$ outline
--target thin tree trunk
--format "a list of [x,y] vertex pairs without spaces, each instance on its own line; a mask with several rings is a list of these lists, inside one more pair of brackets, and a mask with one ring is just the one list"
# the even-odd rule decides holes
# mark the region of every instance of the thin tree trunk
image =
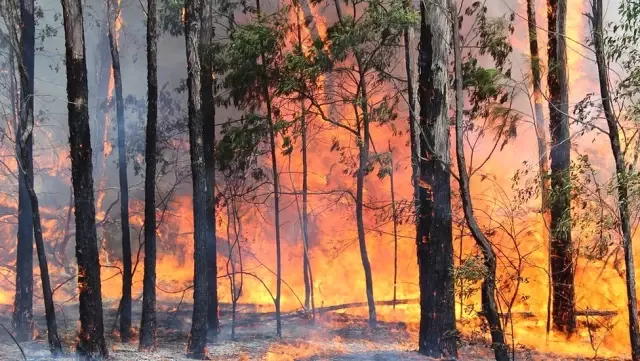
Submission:
[[395,200],[394,175],[394,170],[393,155],[390,140],[389,142],[390,166],[390,187],[391,197],[392,215],[393,225],[394,247],[394,260],[393,283],[393,307],[395,310],[397,298],[397,280],[398,258],[398,236],[397,232],[398,218],[396,205]]
[[576,327],[573,249],[571,238],[570,185],[570,137],[568,119],[568,82],[567,78],[566,27],[567,5],[566,0],[548,0],[548,27],[549,31],[548,48],[549,69],[548,74],[551,145],[550,157],[551,161],[551,193],[549,201],[551,217],[551,264],[553,291],[553,325],[556,330],[570,334],[574,332]]
[[[365,278],[366,295],[367,299],[369,315],[369,328],[375,328],[377,324],[376,310],[373,289],[373,283],[371,267],[367,250],[363,215],[364,189],[364,183],[369,160],[369,148],[370,142],[369,125],[370,127],[366,78],[366,70],[363,66],[362,58],[356,48],[353,49],[358,67],[360,89],[358,89],[360,97],[360,106],[362,113],[362,117],[357,130],[358,138],[359,163],[356,175],[356,202],[355,207],[357,228],[358,232],[358,241]],[[343,22],[342,10],[339,1],[334,1],[339,22]]]
[[[537,144],[538,146],[541,200],[541,211],[547,232],[546,237],[550,239],[548,232],[548,228],[550,223],[549,203],[549,169],[547,139],[544,115],[543,110],[543,97],[541,85],[541,61],[539,53],[537,34],[536,9],[535,0],[527,0],[527,13],[529,45],[531,61],[531,72],[533,88],[534,102],[534,113]],[[546,329],[548,334],[550,329],[552,290],[551,265],[551,258],[549,252],[548,267],[548,293]]]
[[[456,96],[455,113],[455,124],[456,152],[458,169],[459,183],[465,219],[475,241],[482,253],[484,259],[485,273],[481,287],[481,300],[483,313],[489,325],[493,348],[496,361],[509,361],[509,355],[497,306],[495,290],[496,264],[496,255],[490,242],[480,228],[474,216],[469,183],[469,175],[467,171],[464,150],[463,110],[464,104],[463,94],[462,61],[459,28],[459,22],[455,20],[452,24],[455,71],[455,92]],[[457,19],[457,9],[452,2],[451,15],[453,19]]]
[[116,0],[107,0],[107,5],[109,30],[108,33],[112,62],[113,73],[116,101],[117,124],[118,140],[118,155],[120,198],[123,265],[122,286],[122,296],[120,304],[120,337],[122,342],[129,342],[131,335],[132,301],[132,269],[130,235],[128,200],[128,186],[126,152],[126,138],[124,112],[124,105],[120,64],[118,44],[117,37],[116,22],[120,15],[120,7]]
[[203,129],[203,138],[205,170],[207,185],[206,203],[207,211],[207,255],[208,301],[208,331],[216,336],[219,328],[217,291],[217,266],[216,243],[215,184],[215,159],[214,155],[215,143],[215,114],[214,91],[213,56],[211,52],[211,47],[214,36],[212,6],[209,1],[202,1],[202,25],[200,35],[200,54],[202,65],[201,81],[202,85],[201,93],[202,99]]
[[157,145],[157,99],[158,95],[157,76],[157,7],[156,0],[148,0],[147,5],[147,76],[148,98],[145,161],[146,165],[145,178],[145,221],[144,225],[145,245],[143,296],[139,347],[140,351],[150,351],[155,349],[156,331],[157,324],[156,317],[156,239],[155,182],[157,158],[156,159]]
[[[298,208],[298,212],[301,213],[302,240],[303,244],[303,275],[305,286],[305,296],[304,305],[307,310],[311,308],[312,313],[312,317],[315,321],[315,306],[313,298],[313,279],[309,256],[308,223],[308,173],[307,150],[307,115],[304,97],[300,96],[301,116],[301,138],[302,168],[302,211]],[[316,25],[307,0],[302,0],[301,3],[305,18],[305,22],[314,40],[319,38]],[[299,16],[297,11],[296,18],[297,22],[298,50],[302,52],[302,41],[301,26]],[[305,75],[301,74],[301,79]],[[296,197],[296,205],[298,205]]]
[[419,85],[421,142],[420,173],[420,202],[417,215],[418,223],[416,239],[419,270],[421,318],[419,336],[419,352],[425,355],[435,357],[457,357],[454,288],[452,270],[454,265],[453,258],[450,171],[447,61],[449,54],[449,41],[451,37],[451,25],[448,16],[448,0],[438,0],[434,2],[421,2],[421,34],[419,56]]
[[[278,337],[282,337],[281,326],[281,312],[280,308],[282,275],[281,272],[281,250],[280,227],[280,195],[279,176],[277,166],[276,141],[276,131],[273,116],[271,98],[267,84],[263,84],[263,95],[265,100],[267,111],[267,119],[269,123],[270,150],[271,154],[274,195],[275,228],[276,246],[276,276],[277,280],[276,287],[276,295],[274,300],[276,312],[276,329]],[[260,0],[256,0],[256,9],[258,14],[261,14]],[[262,53],[261,58],[262,65],[266,67],[265,57]]]
[[193,190],[193,207],[195,247],[194,252],[194,304],[191,333],[188,345],[188,358],[206,359],[206,343],[208,319],[207,240],[207,185],[203,138],[203,123],[201,95],[201,73],[199,51],[200,24],[201,4],[200,0],[185,0],[185,34],[188,78],[187,79],[188,90],[189,136]]
[[[415,83],[416,77],[411,47],[414,29],[410,26],[405,28],[404,35],[405,65],[407,80],[407,98],[409,109],[409,125],[410,133],[411,155],[413,195],[414,206],[417,213],[420,202],[419,194],[420,170],[420,125],[418,121],[418,112],[415,93],[416,88]],[[412,6],[410,1],[405,1],[405,8],[406,6],[409,10]]]
[[623,152],[621,148],[618,124],[613,108],[609,85],[608,67],[605,56],[604,41],[603,10],[603,0],[594,0],[592,7],[593,14],[593,36],[603,108],[609,131],[609,137],[616,168],[617,190],[620,220],[623,237],[623,245],[626,273],[626,286],[629,316],[629,329],[632,359],[636,361],[640,360],[640,327],[638,321],[638,312],[634,263],[629,205],[629,191],[626,166]]
[[[54,357],[62,354],[62,347],[58,336],[54,305],[43,237],[37,196],[34,189],[34,176],[32,152],[34,121],[34,84],[35,66],[34,62],[35,42],[34,0],[22,0],[20,4],[22,28],[20,39],[21,47],[21,54],[18,65],[21,86],[20,123],[17,134],[21,137],[17,139],[20,161],[19,168],[20,178],[24,180],[24,185],[27,191],[27,196],[30,203],[32,229],[35,241],[40,271],[47,327],[48,341],[51,353]],[[28,256],[32,259],[32,253]]]
[[369,314],[369,328],[375,328],[377,324],[376,310],[373,289],[373,285],[372,272],[366,245],[363,208],[364,204],[364,183],[369,160],[369,148],[370,140],[367,91],[365,70],[362,67],[362,62],[358,59],[358,66],[360,74],[360,93],[362,98],[360,107],[362,111],[362,124],[363,136],[359,150],[359,165],[357,173],[356,204],[356,218],[358,233],[358,239],[361,258],[365,275],[366,294],[367,298]]
[[[18,212],[18,226],[16,258],[16,292],[14,302],[13,323],[16,341],[23,342],[31,340],[33,316],[33,226],[31,204],[23,172],[18,172],[19,191]],[[29,79],[33,79],[33,54],[29,60],[28,47],[33,49],[35,29],[33,19],[29,25],[27,18],[34,15],[24,17],[29,11],[33,13],[33,1],[20,1],[23,27],[22,42],[22,55],[18,57],[23,59],[17,63],[24,63],[25,70],[31,73]],[[10,46],[10,81],[12,101],[13,115],[17,117],[22,117],[15,109],[18,102],[18,89],[13,72],[15,68],[14,60],[16,56],[13,51],[14,47]],[[22,135],[20,127],[16,127],[16,151],[17,157],[21,157],[21,151],[19,141]],[[32,142],[30,137],[26,146],[30,157],[32,157]],[[31,90],[22,88],[19,93],[28,92],[33,95],[33,87]]]
[[95,222],[95,209],[92,170],[92,156],[89,124],[87,75],[85,55],[84,30],[81,0],[62,0],[65,35],[68,111],[70,134],[70,149],[76,225],[76,256],[78,264],[78,278],[81,328],[76,349],[80,358],[108,357],[108,352],[105,344],[101,292],[100,267]]

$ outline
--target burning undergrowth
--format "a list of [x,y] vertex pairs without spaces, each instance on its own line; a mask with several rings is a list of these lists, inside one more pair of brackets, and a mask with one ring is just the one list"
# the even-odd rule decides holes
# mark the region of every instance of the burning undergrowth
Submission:
[[[315,315],[315,320],[308,314],[301,311],[286,313],[283,317],[284,334],[282,339],[276,338],[274,314],[259,306],[247,304],[238,305],[234,338],[231,334],[231,305],[223,304],[220,309],[221,323],[220,333],[216,341],[210,341],[207,347],[211,360],[228,361],[393,361],[401,360],[414,361],[427,361],[432,359],[419,355],[416,351],[418,324],[397,321],[381,322],[375,330],[368,329],[366,316],[355,316],[350,313],[360,313],[356,307],[348,313],[344,310],[320,312]],[[105,307],[105,322],[111,359],[115,361],[144,360],[154,361],[177,360],[186,360],[185,352],[191,320],[191,305],[184,302],[163,302],[158,305],[158,318],[157,351],[153,353],[139,353],[137,345],[137,329],[133,332],[135,340],[125,344],[120,343],[115,316],[118,303],[110,302]],[[494,359],[490,344],[478,329],[459,338],[460,356],[462,360],[485,361]],[[36,308],[36,335],[33,341],[20,344],[28,361],[52,360],[47,347],[42,310]],[[74,345],[77,335],[77,305],[71,304],[59,308],[61,336],[65,345]],[[546,360],[550,359],[575,360],[612,360],[616,358],[564,356],[543,353],[517,344],[515,350],[516,360]],[[23,358],[19,349],[6,332],[1,332],[0,337],[0,360],[19,360]],[[4,325],[10,324],[9,308],[5,307],[0,322]],[[75,360],[74,350],[66,349],[66,355],[60,361]],[[134,303],[134,316],[139,318],[140,304]]]

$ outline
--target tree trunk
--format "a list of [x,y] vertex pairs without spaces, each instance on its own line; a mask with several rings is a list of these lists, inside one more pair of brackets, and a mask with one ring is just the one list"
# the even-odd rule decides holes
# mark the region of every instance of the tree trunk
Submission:
[[[405,27],[404,36],[405,65],[407,80],[407,98],[409,109],[409,124],[410,134],[411,156],[413,195],[414,206],[417,213],[420,200],[419,196],[420,168],[420,139],[418,117],[418,111],[416,102],[415,91],[416,88],[415,83],[416,77],[411,47],[414,29],[411,26]],[[405,1],[405,6],[409,9],[413,7],[410,1]]]
[[187,65],[187,71],[189,127],[189,136],[193,190],[194,239],[195,243],[194,256],[194,304],[191,333],[188,345],[188,358],[206,359],[206,342],[208,322],[207,251],[207,185],[203,138],[203,119],[201,105],[201,72],[199,54],[199,48],[201,4],[200,0],[185,0],[185,30]]
[[126,138],[124,112],[124,105],[118,44],[117,35],[116,22],[120,15],[120,7],[116,0],[107,0],[108,22],[109,29],[108,33],[112,63],[116,102],[118,142],[118,155],[120,198],[122,243],[122,260],[123,264],[122,287],[122,296],[120,304],[120,337],[122,342],[129,342],[131,335],[132,301],[132,269],[128,201],[128,186],[126,152]]
[[[18,172],[19,189],[17,246],[16,255],[16,292],[14,302],[13,323],[16,341],[23,342],[31,340],[33,316],[33,229],[31,205],[23,172]],[[25,16],[28,12],[33,13],[33,1],[20,1],[23,25],[22,44],[22,55],[17,57],[23,59],[17,63],[22,63],[29,74],[29,79],[33,79],[34,61],[33,51],[34,47],[34,22],[28,23],[29,17],[33,19],[33,15]],[[12,96],[16,96],[12,101],[12,108],[18,103],[17,86],[13,74],[10,75],[11,80]],[[16,155],[21,158],[21,151],[19,141],[22,135],[20,127],[16,127]],[[29,138],[26,145],[29,157],[32,157],[32,138]],[[11,71],[14,71],[14,58],[13,47],[10,47],[11,55]],[[25,92],[33,94],[33,86],[29,89],[21,89],[20,93]],[[14,116],[21,116],[14,111]],[[32,48],[31,55],[27,51]]]
[[84,30],[81,0],[62,0],[65,35],[67,83],[68,115],[70,134],[70,149],[76,225],[76,255],[78,264],[79,308],[81,327],[76,350],[80,358],[104,357],[108,356],[104,335],[99,258],[95,222],[95,211],[92,169],[92,156],[89,125],[87,75],[85,55]]
[[453,276],[451,271],[454,265],[453,258],[450,174],[447,58],[450,52],[448,41],[451,37],[451,25],[448,18],[448,4],[446,0],[438,0],[434,2],[422,2],[420,6],[421,12],[421,34],[419,54],[419,85],[421,142],[420,179],[420,202],[417,215],[418,224],[416,237],[419,272],[421,315],[419,337],[419,350],[422,354],[433,357],[457,357],[457,333],[455,319],[454,292]]
[[[527,12],[529,44],[531,61],[531,72],[533,88],[534,102],[534,111],[535,125],[539,159],[539,170],[541,198],[541,211],[545,225],[546,237],[549,238],[548,229],[550,223],[549,202],[549,172],[547,138],[543,108],[543,95],[541,85],[541,60],[539,54],[537,35],[536,10],[535,0],[527,0]],[[548,334],[550,329],[552,290],[551,265],[551,258],[549,252],[548,267],[548,291],[547,314],[547,323],[546,328]]]
[[359,166],[357,171],[356,198],[356,218],[361,259],[363,266],[365,277],[366,292],[369,314],[369,328],[375,328],[377,324],[376,310],[373,289],[373,285],[372,272],[367,250],[365,235],[363,207],[364,205],[364,182],[369,162],[369,148],[370,140],[367,91],[365,70],[362,67],[362,62],[358,59],[358,66],[360,74],[360,94],[362,98],[360,106],[362,111],[362,122],[363,138],[359,139]]
[[549,201],[551,217],[550,225],[551,229],[551,267],[553,291],[553,329],[570,334],[576,329],[573,248],[571,238],[570,185],[570,149],[571,145],[568,118],[568,90],[566,41],[565,37],[567,8],[566,0],[548,0],[548,27],[549,31],[548,48],[549,69],[548,75],[551,146],[550,156],[551,160],[551,193]]
[[[481,296],[482,310],[490,329],[492,344],[496,361],[509,361],[508,347],[505,343],[505,339],[496,301],[495,281],[496,275],[496,255],[490,242],[480,228],[474,216],[469,183],[469,175],[467,171],[464,151],[463,124],[463,112],[464,108],[462,62],[459,28],[459,23],[456,21],[452,23],[454,60],[455,64],[455,93],[456,97],[455,112],[455,129],[456,149],[459,183],[465,219],[475,241],[483,256],[485,269],[485,273],[481,287]],[[451,10],[452,19],[458,19],[457,8],[452,3]]]
[[202,63],[202,70],[201,79],[202,87],[201,91],[202,101],[203,129],[203,139],[205,170],[207,186],[206,202],[207,212],[207,255],[208,301],[208,331],[216,336],[219,328],[217,289],[216,224],[215,203],[215,159],[214,155],[215,143],[215,113],[214,90],[213,57],[211,49],[214,34],[213,23],[212,4],[208,1],[202,1],[202,25],[200,35],[200,55]]
[[398,258],[398,233],[397,235],[398,218],[395,200],[394,173],[393,155],[390,140],[389,142],[390,168],[390,189],[391,195],[392,217],[393,225],[394,247],[394,256],[393,279],[393,307],[395,310],[397,299],[397,280]]
[[[271,154],[274,197],[275,226],[276,248],[276,276],[277,280],[276,287],[276,295],[274,299],[276,314],[276,329],[278,337],[282,337],[281,326],[281,312],[280,308],[282,275],[281,272],[281,250],[280,227],[280,195],[279,176],[277,166],[276,141],[276,131],[273,116],[271,98],[269,93],[268,84],[262,84],[263,90],[263,95],[265,100],[267,111],[267,119],[269,123],[270,152]],[[258,14],[261,14],[260,0],[256,0],[256,9]],[[261,54],[261,64],[266,67],[265,54]]]
[[309,255],[308,215],[308,181],[307,140],[307,124],[304,100],[301,101],[302,114],[301,120],[302,162],[302,178],[302,227],[303,249],[303,270],[305,286],[305,308],[308,309],[311,307],[313,317],[315,320],[315,307],[313,285],[313,279]]
[[[303,249],[303,276],[305,287],[305,293],[304,306],[306,310],[312,309],[312,318],[315,319],[315,308],[313,290],[313,279],[309,256],[308,225],[308,173],[307,150],[307,114],[305,106],[305,100],[302,95],[300,98],[301,110],[301,122],[300,126],[301,132],[302,173],[302,211],[298,208],[299,213],[301,213],[301,221]],[[300,3],[305,19],[305,23],[312,37],[313,41],[319,39],[319,35],[315,20],[307,0],[301,0]],[[298,10],[296,19],[297,23],[298,46],[300,51],[303,49],[301,27]],[[302,80],[304,75],[300,74]],[[296,206],[298,204],[296,198]]]
[[629,329],[632,359],[634,361],[640,360],[640,342],[636,288],[631,225],[629,207],[629,191],[626,166],[623,152],[621,148],[618,124],[613,108],[611,95],[609,89],[608,65],[606,61],[605,54],[603,16],[603,0],[593,0],[593,36],[603,108],[609,131],[609,138],[615,163],[620,223],[622,229],[626,274],[626,284],[629,318]]
[[[36,247],[40,271],[47,326],[48,340],[51,353],[54,357],[62,353],[62,347],[58,336],[53,298],[50,281],[43,237],[37,196],[34,189],[34,177],[32,151],[34,122],[34,81],[35,69],[34,65],[35,33],[34,0],[22,0],[20,4],[22,28],[21,37],[21,55],[18,64],[21,87],[20,121],[18,134],[20,138],[16,139],[18,144],[20,162],[19,167],[20,179],[24,181],[30,206],[32,231],[35,236]],[[29,248],[31,249],[31,240],[29,239]],[[32,253],[28,255],[32,261]]]
[[[369,328],[375,328],[377,324],[376,312],[373,288],[372,272],[367,250],[363,216],[364,188],[364,182],[369,162],[369,150],[370,140],[369,125],[370,127],[366,78],[366,71],[360,54],[354,47],[354,53],[358,67],[360,89],[358,89],[359,95],[359,103],[362,113],[361,121],[358,121],[357,140],[359,156],[359,162],[356,177],[356,202],[355,207],[357,228],[358,232],[358,241],[365,279],[366,294],[369,314]],[[339,22],[343,22],[342,10],[338,1],[334,1]]]
[[158,95],[157,76],[157,7],[156,0],[148,0],[147,5],[147,76],[148,98],[146,138],[145,159],[146,166],[145,177],[145,221],[144,225],[145,245],[143,295],[139,350],[144,351],[150,351],[155,349],[156,329],[157,325],[156,318],[156,237],[155,184],[157,157],[156,159],[157,145],[157,99]]

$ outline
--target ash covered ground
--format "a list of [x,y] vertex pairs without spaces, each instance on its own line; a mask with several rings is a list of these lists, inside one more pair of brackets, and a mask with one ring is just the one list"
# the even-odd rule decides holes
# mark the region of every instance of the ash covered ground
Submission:
[[[428,361],[433,359],[417,354],[417,325],[398,322],[381,322],[375,331],[369,330],[365,318],[342,312],[332,312],[316,315],[315,323],[301,312],[283,314],[283,339],[278,339],[275,334],[274,314],[267,309],[260,309],[250,305],[239,305],[236,318],[235,337],[232,338],[230,305],[222,305],[221,310],[221,330],[217,340],[209,342],[208,349],[211,360],[228,361],[389,361]],[[191,311],[189,304],[159,303],[157,317],[158,324],[157,351],[152,353],[140,353],[137,349],[137,341],[125,344],[119,342],[116,317],[117,302],[105,303],[105,331],[112,361],[152,360],[157,361],[186,361],[185,351],[190,327]],[[77,305],[69,304],[57,309],[58,327],[65,346],[66,356],[56,359],[62,361],[75,360],[74,345],[78,323]],[[27,360],[53,360],[47,349],[43,309],[35,308],[36,335],[33,341],[21,343]],[[494,355],[487,340],[462,337],[459,348],[460,360],[492,360]],[[0,330],[0,360],[23,360],[24,358],[16,344],[4,330]],[[516,345],[515,359],[520,360],[587,360],[583,358],[573,358],[541,353]],[[11,324],[11,306],[3,306],[0,322],[9,329]],[[134,304],[134,322],[140,319],[140,302]]]

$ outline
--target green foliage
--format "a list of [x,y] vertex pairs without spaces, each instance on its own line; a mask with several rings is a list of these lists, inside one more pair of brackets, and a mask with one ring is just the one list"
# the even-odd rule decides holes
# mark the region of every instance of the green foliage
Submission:
[[228,178],[236,177],[241,178],[245,176],[257,163],[257,157],[263,153],[260,148],[261,143],[269,132],[268,126],[263,117],[254,114],[250,114],[241,118],[238,122],[232,123],[224,123],[222,129],[222,138],[217,145],[216,154],[216,158],[218,169]]
[[477,132],[479,137],[483,137],[488,130],[494,133],[497,141],[502,138],[502,148],[506,145],[509,140],[515,138],[517,134],[517,125],[521,119],[520,115],[510,107],[514,96],[511,75],[511,67],[510,58],[513,50],[509,38],[513,33],[515,16],[512,12],[508,17],[504,16],[494,18],[487,16],[488,8],[480,2],[476,1],[466,8],[463,16],[459,17],[459,25],[461,29],[466,22],[472,23],[467,36],[462,36],[463,57],[462,61],[463,87],[468,105],[463,112],[465,119],[465,127],[467,132]]
[[386,71],[391,65],[391,61],[397,50],[396,46],[399,42],[403,31],[407,26],[416,25],[419,21],[419,15],[414,9],[405,7],[400,1],[385,2],[380,0],[371,0],[366,2],[367,6],[363,11],[362,15],[356,18],[351,14],[345,15],[341,21],[328,28],[327,34],[330,45],[330,52],[332,60],[336,62],[343,62],[350,56],[360,57],[361,65],[365,72],[374,69],[380,71]]

